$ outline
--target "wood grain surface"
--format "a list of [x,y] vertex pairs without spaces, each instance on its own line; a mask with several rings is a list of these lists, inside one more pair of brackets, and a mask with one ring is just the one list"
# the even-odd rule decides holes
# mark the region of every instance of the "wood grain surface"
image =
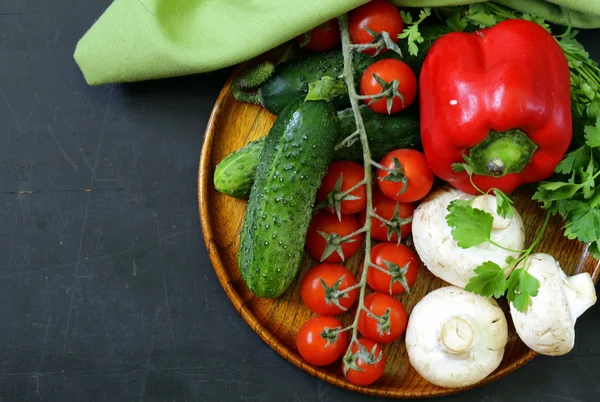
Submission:
[[[404,398],[418,398],[444,395],[464,391],[465,389],[447,389],[434,386],[423,379],[410,365],[404,344],[404,338],[384,346],[387,362],[384,377],[370,387],[357,387],[346,381],[341,370],[341,362],[327,367],[315,367],[303,361],[295,348],[295,336],[298,329],[312,314],[300,301],[299,279],[277,300],[268,300],[255,297],[249,292],[240,276],[236,260],[239,238],[246,202],[220,194],[213,188],[212,181],[215,165],[233,151],[242,147],[251,141],[267,134],[275,119],[269,112],[258,106],[238,102],[232,97],[231,80],[245,67],[241,66],[235,71],[221,92],[210,117],[200,158],[198,197],[202,230],[212,264],[220,282],[236,309],[251,327],[262,339],[287,360],[309,373],[332,384],[351,390],[383,397]],[[558,260],[568,275],[588,271],[596,283],[600,270],[600,264],[587,253],[586,247],[575,241],[569,241],[562,234],[560,219],[552,219],[548,229],[536,251],[550,253]],[[506,302],[503,298],[500,303],[506,313],[509,324],[509,338],[503,361],[498,369],[483,381],[474,386],[480,386],[508,374],[530,361],[536,354],[525,346],[518,337],[512,325]],[[531,192],[526,189],[517,192],[514,196],[516,207],[523,217],[527,233],[527,243],[530,243],[542,224],[544,213],[531,198]],[[425,267],[421,265],[416,283],[412,287],[410,295],[403,295],[399,297],[409,313],[418,300],[430,291],[448,284],[430,274]],[[359,252],[345,264],[357,275],[364,253]],[[298,279],[316,263],[306,253]],[[344,324],[350,323],[354,315],[352,311],[340,317]]]

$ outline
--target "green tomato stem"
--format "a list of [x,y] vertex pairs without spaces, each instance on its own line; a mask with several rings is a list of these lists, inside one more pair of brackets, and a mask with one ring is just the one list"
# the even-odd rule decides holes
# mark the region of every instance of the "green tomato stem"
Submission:
[[[339,17],[344,65],[342,76],[348,88],[348,93],[356,124],[357,130],[362,146],[363,154],[366,191],[366,211],[368,216],[373,215],[372,192],[372,165],[370,162],[372,158],[362,116],[360,112],[358,96],[354,83],[352,58],[354,49],[359,49],[361,48],[351,44],[348,27],[348,19],[346,14]],[[345,356],[349,358],[352,354],[352,347],[357,341],[358,330],[357,330],[360,313],[362,309],[365,309],[364,302],[366,290],[366,283],[368,271],[371,265],[370,255],[371,247],[371,219],[366,219],[364,227],[366,233],[365,240],[365,255],[363,269],[359,285],[358,307],[352,324],[349,326],[352,330],[351,340]]]

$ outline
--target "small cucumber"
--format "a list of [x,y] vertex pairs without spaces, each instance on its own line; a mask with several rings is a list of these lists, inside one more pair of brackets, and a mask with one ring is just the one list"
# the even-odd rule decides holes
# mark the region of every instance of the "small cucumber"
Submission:
[[252,187],[241,232],[238,254],[238,263],[242,277],[249,289],[258,297],[275,298],[282,294],[289,286],[298,273],[304,250],[304,243],[311,216],[317,190],[329,164],[338,135],[338,119],[334,108],[330,103],[319,101],[309,101],[290,105],[281,112],[266,138]]
[[[365,106],[361,106],[361,112],[369,140],[372,156],[376,160],[380,159],[391,150],[401,148],[418,148],[420,144],[419,121],[417,116],[403,114],[388,116],[375,113]],[[239,198],[245,198],[249,196],[255,172],[260,160],[260,154],[264,146],[266,137],[262,137],[229,154],[217,165],[214,174],[214,185],[216,190],[227,195]],[[334,151],[332,160],[349,160],[362,163],[362,145],[358,140],[349,147],[343,147]],[[351,108],[338,112],[340,135],[338,141],[351,134],[355,131],[355,121]]]
[[253,182],[256,169],[260,161],[260,156],[263,149],[266,137],[262,137],[257,140],[251,142],[239,150],[233,152],[223,159],[216,167],[213,178],[214,186],[221,193],[237,198],[247,198],[249,194]]

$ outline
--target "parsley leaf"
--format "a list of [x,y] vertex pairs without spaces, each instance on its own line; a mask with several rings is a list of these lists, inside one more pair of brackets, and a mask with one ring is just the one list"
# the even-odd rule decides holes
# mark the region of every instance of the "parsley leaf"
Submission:
[[589,125],[584,127],[584,131],[585,135],[586,145],[592,148],[599,147],[600,145],[600,117],[598,117],[594,126]]
[[486,28],[490,27],[494,25],[498,22],[494,15],[488,13],[484,5],[480,4],[472,4],[467,15],[467,19],[472,23],[476,25],[480,28]]
[[493,218],[491,214],[467,205],[455,205],[448,208],[449,213],[446,217],[447,224],[454,229],[450,232],[460,248],[468,248],[485,242],[490,240]]
[[465,18],[463,17],[462,16],[460,12],[455,12],[450,15],[446,21],[446,23],[451,30],[460,32],[464,31],[468,24]]
[[586,202],[582,201],[572,201],[562,205],[563,211],[561,211],[566,220],[565,229],[565,236],[570,239],[577,239],[582,242],[591,242],[600,240],[600,208],[594,208]]
[[505,193],[498,189],[493,189],[496,197],[497,209],[497,214],[502,217],[508,219],[512,218],[514,214],[512,206],[513,202]]
[[506,292],[507,282],[504,270],[497,264],[490,261],[486,261],[475,269],[474,271],[476,275],[470,278],[465,288],[465,290],[487,297],[492,297],[499,298]]
[[588,163],[589,159],[589,155],[585,147],[581,147],[567,154],[563,160],[558,165],[555,170],[556,173],[569,174],[580,169]]
[[507,298],[519,312],[525,312],[531,303],[531,297],[535,297],[538,293],[539,283],[537,279],[527,272],[525,268],[516,268],[511,274],[507,282],[508,291],[507,294]]
[[423,8],[419,13],[419,19],[414,22],[411,15],[407,12],[401,11],[401,16],[404,22],[407,26],[398,36],[399,39],[407,39],[408,50],[410,55],[417,56],[419,51],[418,44],[423,43],[424,39],[422,35],[419,30],[419,24],[429,16],[431,15],[431,8]]

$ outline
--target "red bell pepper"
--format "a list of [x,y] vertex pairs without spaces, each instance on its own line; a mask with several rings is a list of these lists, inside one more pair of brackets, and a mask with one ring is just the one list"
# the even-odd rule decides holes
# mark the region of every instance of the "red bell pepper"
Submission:
[[434,43],[425,60],[420,77],[421,134],[425,155],[434,173],[456,188],[468,193],[477,194],[466,173],[453,171],[453,164],[467,162],[474,169],[473,182],[484,191],[494,187],[509,193],[522,184],[541,181],[549,177],[563,157],[572,139],[572,121],[570,101],[570,73],[565,55],[553,37],[537,24],[523,20],[507,20],[491,28],[471,33],[448,33]]

